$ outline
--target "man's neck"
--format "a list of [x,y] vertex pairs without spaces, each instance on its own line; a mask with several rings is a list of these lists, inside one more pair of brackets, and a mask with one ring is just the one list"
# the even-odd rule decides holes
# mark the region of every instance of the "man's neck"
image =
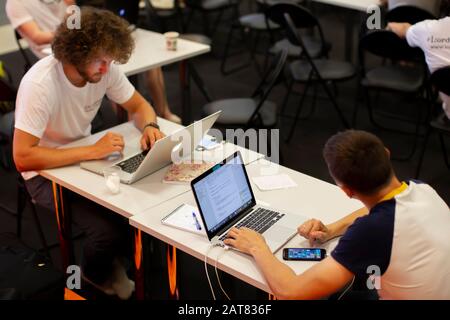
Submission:
[[375,194],[370,196],[365,196],[359,195],[358,197],[370,211],[371,207],[372,208],[381,201],[384,197],[393,191],[401,187],[402,183],[398,180],[396,176],[393,176],[389,184],[381,190]]
[[74,86],[82,88],[86,85],[87,81],[82,77],[74,66],[70,64],[64,63],[62,63],[64,73],[67,78]]

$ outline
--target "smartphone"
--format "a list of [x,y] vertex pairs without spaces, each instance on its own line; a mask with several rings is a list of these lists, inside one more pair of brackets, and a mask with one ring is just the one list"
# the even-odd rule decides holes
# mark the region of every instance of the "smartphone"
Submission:
[[326,256],[326,251],[325,249],[317,248],[284,248],[283,251],[283,259],[286,260],[309,261],[319,261],[323,260]]

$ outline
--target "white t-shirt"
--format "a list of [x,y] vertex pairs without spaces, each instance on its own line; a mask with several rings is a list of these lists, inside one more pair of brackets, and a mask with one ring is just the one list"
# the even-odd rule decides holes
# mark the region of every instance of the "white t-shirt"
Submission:
[[[82,88],[74,86],[68,79],[65,74],[61,63],[52,56],[48,56],[36,63],[22,79],[18,92],[15,115],[15,127],[40,139],[40,146],[55,148],[87,136],[91,134],[91,123],[97,112],[105,94],[114,102],[121,104],[129,100],[135,92],[134,87],[116,65],[112,64],[108,73],[104,75],[101,81],[94,84],[88,83]],[[35,176],[36,172],[26,172],[22,174],[26,180]]]
[[[412,47],[418,47],[422,49],[425,55],[427,64],[431,73],[444,67],[450,66],[450,16],[439,20],[429,20],[423,21],[412,26],[408,29],[406,37],[408,44]],[[443,107],[449,119],[450,117],[450,97],[442,93],[441,92],[441,97],[444,103]]]
[[[28,22],[35,21],[36,23],[42,31],[54,32],[64,19],[66,14],[67,6],[63,0],[49,3],[44,3],[47,1],[35,0],[7,0],[6,5],[6,13],[14,29],[15,29]],[[42,45],[37,45],[29,38],[22,34],[21,34],[29,44],[32,51],[38,58],[42,58],[48,55],[43,50],[50,48],[50,44]]]

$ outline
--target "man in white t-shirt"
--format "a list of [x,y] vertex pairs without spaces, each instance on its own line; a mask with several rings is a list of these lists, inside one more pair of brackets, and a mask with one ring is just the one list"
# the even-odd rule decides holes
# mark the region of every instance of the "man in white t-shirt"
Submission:
[[[12,25],[29,44],[31,49],[36,56],[40,59],[47,56],[51,53],[50,45],[53,40],[55,31],[59,25],[64,19],[68,7],[75,4],[75,0],[7,0],[6,5],[6,13]],[[177,123],[181,123],[181,119],[170,111],[166,95],[164,79],[161,67],[147,71],[148,87],[154,103],[158,115],[164,118]]]
[[[100,159],[114,152],[121,152],[124,147],[123,136],[112,132],[108,133],[95,144],[84,147],[61,149],[56,147],[89,135],[91,130],[91,122],[98,111],[102,100],[105,94],[113,101],[123,106],[134,119],[136,127],[142,131],[141,146],[144,150],[150,148],[155,142],[163,137],[156,122],[156,115],[152,107],[135,89],[115,63],[127,63],[134,47],[134,41],[125,21],[109,11],[86,8],[81,10],[81,29],[70,29],[65,22],[57,28],[52,46],[53,54],[37,62],[23,78],[18,91],[13,149],[14,159],[17,168],[23,175],[26,181],[26,186],[34,201],[41,206],[54,210],[51,182],[38,175],[35,171],[64,166],[87,160]],[[122,238],[122,225],[113,220],[114,216],[101,207],[83,198],[72,195],[77,200],[73,200],[72,219],[85,232],[87,239],[84,244],[82,270],[85,278],[108,294],[116,294],[123,299],[127,299],[134,289],[134,284],[127,277],[124,269],[117,259],[125,242]]]
[[[418,47],[422,49],[425,55],[426,61],[430,71],[432,73],[439,69],[450,66],[450,17],[446,17],[439,20],[428,20],[420,22],[414,25],[407,23],[389,23],[388,28],[402,38],[406,38],[408,44],[412,47]],[[443,108],[449,120],[450,118],[450,97],[442,93],[440,95],[443,101]]]

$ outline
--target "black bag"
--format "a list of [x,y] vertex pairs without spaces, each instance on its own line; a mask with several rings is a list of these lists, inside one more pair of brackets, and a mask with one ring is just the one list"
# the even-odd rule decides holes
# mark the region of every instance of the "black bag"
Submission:
[[12,299],[33,300],[64,300],[65,281],[64,276],[61,272],[56,270],[46,257],[35,250],[28,247],[17,238],[15,234],[9,233],[2,233],[0,236],[0,300]]

